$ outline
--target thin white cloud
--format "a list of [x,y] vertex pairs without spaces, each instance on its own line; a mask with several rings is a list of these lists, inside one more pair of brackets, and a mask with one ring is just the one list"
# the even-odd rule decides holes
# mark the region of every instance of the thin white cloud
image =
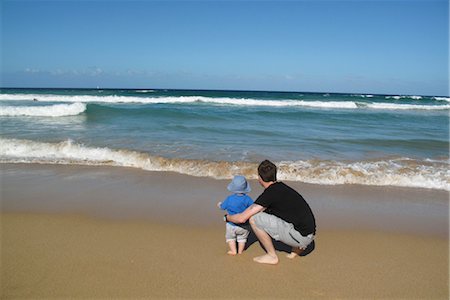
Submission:
[[[91,67],[84,69],[63,69],[59,68],[51,70],[43,70],[29,67],[24,69],[23,72],[30,74],[45,74],[55,76],[93,76],[93,77],[102,75],[107,74],[102,68],[93,66],[95,67]],[[122,71],[122,75],[125,74]]]
[[26,73],[40,73],[41,71],[39,69],[31,68],[27,68],[23,71]]

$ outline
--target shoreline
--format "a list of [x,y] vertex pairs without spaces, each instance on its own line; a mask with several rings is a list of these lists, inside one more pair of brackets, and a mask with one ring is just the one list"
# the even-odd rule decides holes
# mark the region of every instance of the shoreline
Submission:
[[[44,165],[9,165],[1,164],[1,298],[106,298],[220,298],[224,299],[247,298],[295,299],[302,298],[420,298],[449,299],[448,193],[417,189],[359,187],[355,186],[327,187],[287,182],[303,195],[315,213],[318,229],[315,250],[306,256],[289,260],[281,248],[277,253],[281,262],[276,266],[259,265],[251,259],[264,253],[259,243],[253,242],[243,254],[235,257],[226,255],[225,230],[221,211],[214,205],[226,197],[228,181],[113,167],[83,167]],[[253,190],[250,194],[254,199],[262,190],[255,181],[250,181]]]
[[[222,201],[230,193],[225,189],[230,181],[203,177],[197,177],[171,172],[155,172],[129,168],[109,166],[90,166],[27,164],[0,164],[2,191],[2,212],[75,213],[79,213],[102,218],[150,220],[166,223],[201,225],[221,224],[223,212],[216,207],[217,202]],[[285,181],[289,185],[302,194],[314,212],[319,230],[324,229],[350,229],[357,228],[390,232],[449,237],[449,191],[415,188],[351,185],[319,185]],[[249,180],[252,190],[249,195],[254,201],[263,190],[256,180]]]

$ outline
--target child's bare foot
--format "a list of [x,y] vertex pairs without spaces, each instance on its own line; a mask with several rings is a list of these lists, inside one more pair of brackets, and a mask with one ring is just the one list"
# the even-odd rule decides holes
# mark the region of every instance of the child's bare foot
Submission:
[[231,240],[227,242],[230,250],[226,253],[229,255],[233,255],[233,256],[237,254],[236,244],[235,241]]
[[268,254],[265,255],[253,258],[254,261],[260,263],[265,264],[269,264],[274,265],[278,263],[278,257],[276,256],[272,256]]

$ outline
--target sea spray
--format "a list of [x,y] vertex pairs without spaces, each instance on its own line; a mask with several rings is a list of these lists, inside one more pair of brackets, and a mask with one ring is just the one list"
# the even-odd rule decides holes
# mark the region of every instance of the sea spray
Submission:
[[86,104],[76,102],[71,104],[60,104],[40,106],[0,106],[0,116],[29,116],[52,117],[57,117],[78,115],[86,110]]
[[[413,104],[389,103],[382,103],[369,101],[365,102],[357,101],[326,101],[304,100],[289,99],[277,100],[269,100],[254,98],[207,97],[201,96],[182,96],[174,97],[152,96],[125,96],[111,95],[107,96],[89,95],[67,95],[45,94],[0,94],[0,100],[17,101],[30,101],[37,100],[47,102],[57,102],[108,103],[116,104],[127,103],[154,104],[205,104],[222,105],[245,106],[274,107],[300,107],[311,108],[334,109],[364,109],[387,110],[450,110],[450,105],[440,104],[427,105]],[[365,96],[365,98],[371,99],[372,97]],[[412,98],[417,100],[418,98]]]
[[[151,155],[147,153],[102,147],[88,147],[70,140],[54,143],[35,142],[28,140],[6,139],[1,138],[0,162],[7,163],[39,163],[89,165],[100,166],[104,165],[129,167],[152,171],[167,171],[202,177],[209,177],[219,179],[228,179],[237,174],[242,174],[251,179],[256,179],[258,162],[238,162],[216,161],[185,159],[174,159]],[[379,161],[344,162],[315,160],[303,161],[286,161],[276,162],[279,167],[279,179],[284,180],[318,184],[334,185],[339,184],[355,184],[385,186],[389,185],[396,186],[439,189],[450,190],[450,177],[449,160],[435,160],[419,161],[408,158],[398,158]]]

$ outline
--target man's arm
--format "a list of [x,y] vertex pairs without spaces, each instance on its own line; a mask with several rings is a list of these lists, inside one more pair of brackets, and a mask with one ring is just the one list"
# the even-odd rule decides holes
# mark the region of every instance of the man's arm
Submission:
[[226,220],[237,224],[241,223],[245,223],[249,218],[265,209],[266,208],[258,204],[253,204],[241,213],[233,215],[228,215]]

